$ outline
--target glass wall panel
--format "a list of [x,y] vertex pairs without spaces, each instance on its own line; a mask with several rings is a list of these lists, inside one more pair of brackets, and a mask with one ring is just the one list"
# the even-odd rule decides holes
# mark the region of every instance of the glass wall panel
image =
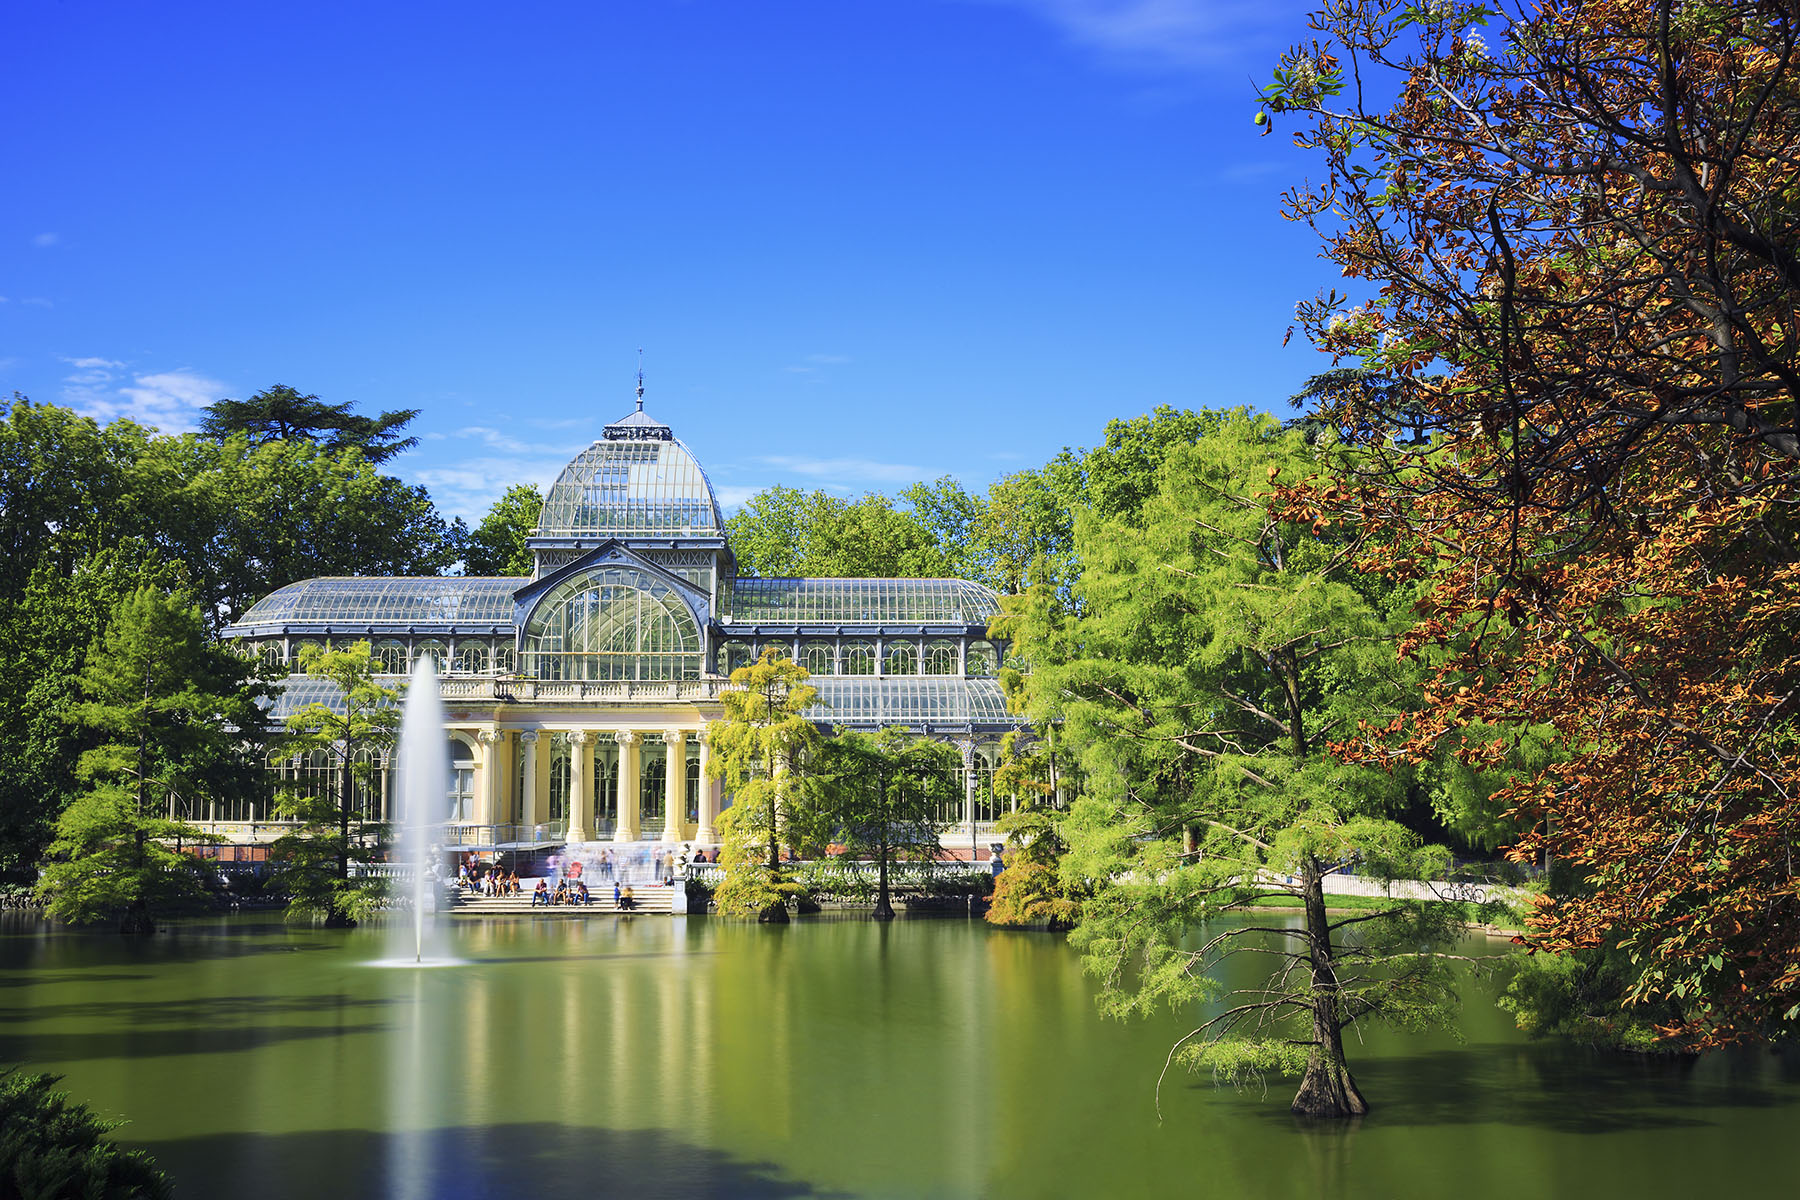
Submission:
[[474,819],[475,774],[472,749],[459,739],[451,738],[450,743],[451,770],[449,792],[449,820],[456,822],[468,822]]
[[489,653],[484,645],[474,642],[466,642],[457,650],[456,669],[459,673],[475,675],[486,673]]
[[616,828],[618,816],[619,745],[609,738],[602,736],[595,746],[594,759],[593,791],[596,814],[596,832],[610,832]]
[[957,643],[944,640],[937,640],[926,643],[923,661],[923,675],[959,675],[959,648]]
[[737,641],[725,642],[719,649],[718,674],[729,676],[732,671],[748,665],[754,660],[751,648],[747,643]]
[[404,643],[394,640],[386,640],[377,644],[373,649],[374,668],[377,673],[396,674],[406,674],[408,660],[407,649]]
[[978,640],[970,643],[968,652],[966,673],[970,678],[992,677],[998,674],[999,656],[995,643],[984,640]]
[[643,833],[661,832],[666,824],[666,796],[667,746],[653,742],[647,742],[641,747],[640,778],[640,828]]
[[443,643],[435,640],[427,640],[417,644],[412,658],[415,663],[429,657],[432,662],[434,672],[440,675],[445,674],[445,665],[448,660],[448,653]]

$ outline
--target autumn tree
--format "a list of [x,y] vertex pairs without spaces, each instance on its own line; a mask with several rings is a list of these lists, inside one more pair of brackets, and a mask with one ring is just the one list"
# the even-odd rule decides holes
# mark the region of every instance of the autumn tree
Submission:
[[[1776,3],[1554,0],[1532,7],[1343,0],[1314,15],[1312,39],[1286,53],[1264,98],[1275,120],[1321,160],[1322,180],[1283,198],[1288,217],[1310,224],[1352,285],[1300,305],[1300,324],[1320,348],[1394,384],[1326,389],[1314,411],[1361,448],[1358,469],[1289,492],[1290,513],[1362,538],[1361,569],[1430,582],[1401,649],[1431,671],[1423,716],[1340,733],[1345,753],[1367,763],[1421,758],[1456,738],[1463,761],[1482,769],[1510,750],[1505,732],[1529,721],[1554,726],[1558,754],[1500,794],[1520,832],[1516,856],[1566,865],[1567,877],[1531,919],[1537,947],[1602,956],[1624,968],[1619,1000],[1642,1011],[1672,1011],[1665,1034],[1701,1046],[1770,1035],[1800,1017],[1800,884],[1792,851],[1800,835],[1800,544],[1793,511],[1800,494],[1800,78],[1794,10]],[[1477,722],[1503,731],[1489,742],[1463,736]]]
[[781,862],[781,846],[798,844],[803,830],[819,813],[817,782],[807,761],[819,744],[819,734],[812,721],[802,714],[818,697],[806,670],[771,647],[756,662],[734,670],[720,700],[725,716],[707,726],[712,774],[722,779],[733,801],[720,818],[721,859],[725,875],[714,896],[721,913],[756,917],[763,922],[787,922],[787,902],[801,891]]
[[69,718],[103,739],[81,756],[77,776],[89,786],[61,812],[37,892],[53,914],[73,921],[118,920],[122,933],[153,934],[159,917],[205,895],[194,858],[179,848],[199,835],[186,818],[203,811],[206,798],[239,794],[258,783],[255,731],[262,725],[257,698],[265,693],[251,661],[207,641],[198,610],[189,597],[142,585],[120,600],[104,635],[81,670],[83,701],[72,708]]
[[319,788],[287,788],[276,796],[276,815],[296,825],[271,846],[277,882],[290,896],[289,919],[317,920],[329,927],[349,928],[368,916],[381,894],[375,881],[353,875],[351,865],[371,859],[374,847],[352,827],[378,806],[377,770],[382,757],[393,748],[400,721],[399,691],[377,681],[369,642],[363,641],[334,650],[317,645],[302,646],[296,666],[298,673],[331,682],[336,693],[329,702],[315,699],[289,716],[277,755],[280,760],[323,759],[330,767],[329,783]]
[[[1128,516],[1077,515],[1074,546],[1084,568],[1068,606],[1045,584],[1009,604],[1001,625],[1033,668],[1025,678],[1031,718],[1042,728],[1060,722],[1066,747],[1081,763],[1084,790],[1059,828],[1070,846],[1060,868],[1069,884],[1094,888],[1072,937],[1100,982],[1102,1008],[1119,1017],[1220,999],[1212,970],[1222,957],[1252,946],[1274,965],[1263,988],[1232,997],[1182,1041],[1178,1057],[1190,1067],[1240,1082],[1271,1071],[1300,1077],[1294,1112],[1335,1118],[1367,1110],[1347,1060],[1345,1033],[1381,1018],[1409,1026],[1441,1019],[1454,1003],[1445,962],[1431,951],[1449,936],[1446,905],[1399,903],[1343,917],[1326,912],[1324,881],[1349,867],[1377,878],[1434,878],[1448,857],[1392,818],[1399,797],[1385,772],[1338,762],[1328,751],[1333,734],[1407,706],[1409,682],[1394,668],[1390,619],[1363,594],[1346,545],[1269,511],[1270,479],[1316,470],[1320,452],[1299,433],[1241,412],[1214,415],[1201,442],[1171,448],[1141,509]],[[1205,918],[1270,890],[1289,895],[1304,909],[1298,925],[1254,922],[1192,932]]]

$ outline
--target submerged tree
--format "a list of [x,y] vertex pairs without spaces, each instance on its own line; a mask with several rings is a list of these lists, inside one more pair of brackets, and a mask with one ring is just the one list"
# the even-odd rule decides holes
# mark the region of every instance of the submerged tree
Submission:
[[290,716],[277,758],[289,761],[320,755],[331,765],[329,785],[314,789],[287,788],[276,797],[276,813],[283,819],[299,823],[271,845],[277,880],[290,897],[289,919],[321,920],[328,927],[350,928],[366,917],[381,896],[377,881],[352,876],[352,864],[370,860],[374,851],[367,838],[352,830],[358,819],[358,796],[374,805],[376,763],[393,747],[400,720],[399,691],[377,682],[369,642],[363,641],[336,650],[310,644],[301,649],[296,669],[303,674],[332,682],[339,694],[336,704],[314,701]]
[[810,772],[808,760],[820,737],[812,722],[800,714],[818,697],[805,669],[771,648],[756,662],[732,671],[730,688],[720,694],[725,717],[708,725],[712,774],[723,779],[733,803],[720,817],[721,861],[725,874],[713,897],[721,913],[756,917],[764,922],[787,922],[787,902],[802,891],[781,864],[782,844],[797,845],[802,827],[819,812],[817,782]]
[[106,740],[82,754],[77,775],[90,786],[61,813],[38,890],[52,914],[77,922],[117,918],[124,933],[153,934],[159,915],[197,901],[205,894],[196,859],[179,848],[199,835],[185,819],[207,800],[255,786],[254,748],[261,721],[255,666],[245,658],[207,642],[198,610],[187,597],[144,585],[123,598],[80,675],[84,701],[73,708],[70,718]]
[[1422,714],[1345,740],[1364,762],[1425,758],[1454,738],[1466,763],[1485,770],[1509,746],[1464,739],[1468,725],[1552,724],[1559,753],[1501,794],[1523,834],[1514,853],[1571,867],[1531,921],[1536,947],[1581,953],[1631,983],[1612,992],[1641,1012],[1673,1010],[1664,1032],[1697,1046],[1789,1033],[1800,1008],[1800,608],[1800,203],[1800,29],[1791,6],[1740,0],[1550,0],[1532,8],[1452,1],[1425,7],[1347,0],[1314,15],[1315,39],[1286,54],[1265,99],[1326,168],[1322,182],[1285,197],[1287,216],[1314,224],[1328,255],[1370,298],[1359,303],[1334,291],[1300,307],[1302,325],[1319,347],[1393,380],[1392,386],[1322,388],[1314,410],[1362,449],[1354,470],[1288,493],[1296,517],[1340,518],[1374,531],[1359,568],[1430,583],[1402,649],[1433,668]]
[[813,770],[819,780],[826,820],[852,857],[870,857],[876,864],[878,877],[874,918],[889,921],[896,915],[891,902],[890,871],[898,861],[929,862],[941,856],[942,814],[963,796],[959,779],[960,755],[944,742],[914,737],[905,726],[890,726],[874,734],[848,730],[824,742],[815,756]]
[[[1025,682],[1031,715],[1041,726],[1061,721],[1066,746],[1080,761],[1085,789],[1061,827],[1071,846],[1062,868],[1069,885],[1094,887],[1073,937],[1101,984],[1102,1009],[1119,1016],[1219,999],[1223,1009],[1182,1040],[1178,1059],[1234,1082],[1272,1071],[1301,1077],[1294,1112],[1335,1118],[1367,1111],[1345,1055],[1344,1032],[1375,1018],[1410,1026],[1446,1017],[1454,1001],[1445,960],[1431,952],[1451,934],[1444,906],[1401,902],[1335,919],[1326,911],[1324,881],[1345,869],[1382,879],[1434,877],[1448,858],[1392,819],[1397,790],[1382,771],[1340,764],[1329,752],[1328,737],[1407,703],[1405,681],[1396,677],[1388,619],[1359,588],[1348,544],[1270,513],[1264,493],[1273,478],[1313,471],[1317,453],[1299,432],[1282,432],[1271,419],[1220,413],[1199,444],[1174,448],[1135,520],[1079,516],[1074,541],[1084,566],[1072,613],[1044,586],[1011,603],[1001,625],[1034,668]],[[1298,926],[1258,922],[1189,934],[1209,917],[1267,892],[1290,895],[1304,910]],[[1272,955],[1267,983],[1249,994],[1220,995],[1213,970],[1224,958],[1247,951]]]

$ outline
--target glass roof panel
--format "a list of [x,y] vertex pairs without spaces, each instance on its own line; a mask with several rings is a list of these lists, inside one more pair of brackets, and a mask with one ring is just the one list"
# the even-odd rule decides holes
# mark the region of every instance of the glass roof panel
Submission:
[[254,632],[263,627],[302,624],[335,625],[510,625],[513,618],[513,593],[528,581],[519,577],[321,577],[287,585],[259,601],[232,627],[235,632]]
[[535,536],[542,538],[610,536],[723,536],[724,522],[705,472],[686,446],[674,438],[644,437],[613,437],[592,444],[567,465],[548,491]]
[[731,599],[731,620],[742,623],[918,624],[985,625],[999,612],[998,595],[985,586],[961,579],[886,579],[738,578]]
[[[343,694],[340,688],[329,679],[296,673],[280,681],[276,685],[278,689],[268,713],[271,722],[282,722],[311,703],[321,703],[335,713],[342,714],[345,710]],[[398,684],[399,689],[404,692],[404,684]]]
[[814,722],[881,726],[968,725],[1022,725],[1024,719],[1007,711],[1003,692],[995,680],[942,678],[816,677],[808,682],[819,690],[818,701],[802,714]]

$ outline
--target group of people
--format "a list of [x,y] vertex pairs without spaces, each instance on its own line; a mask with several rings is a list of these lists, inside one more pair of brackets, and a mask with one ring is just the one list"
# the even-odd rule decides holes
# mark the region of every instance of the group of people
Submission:
[[497,867],[482,872],[478,864],[472,868],[470,863],[466,861],[459,866],[458,885],[467,892],[491,897],[500,896],[515,896],[521,894],[521,884],[516,872],[503,872]]
[[[559,879],[553,892],[549,889],[547,879],[539,878],[531,900],[533,907],[540,906],[586,905],[591,903],[591,895],[585,883],[579,879]],[[615,884],[615,900],[617,890]]]

